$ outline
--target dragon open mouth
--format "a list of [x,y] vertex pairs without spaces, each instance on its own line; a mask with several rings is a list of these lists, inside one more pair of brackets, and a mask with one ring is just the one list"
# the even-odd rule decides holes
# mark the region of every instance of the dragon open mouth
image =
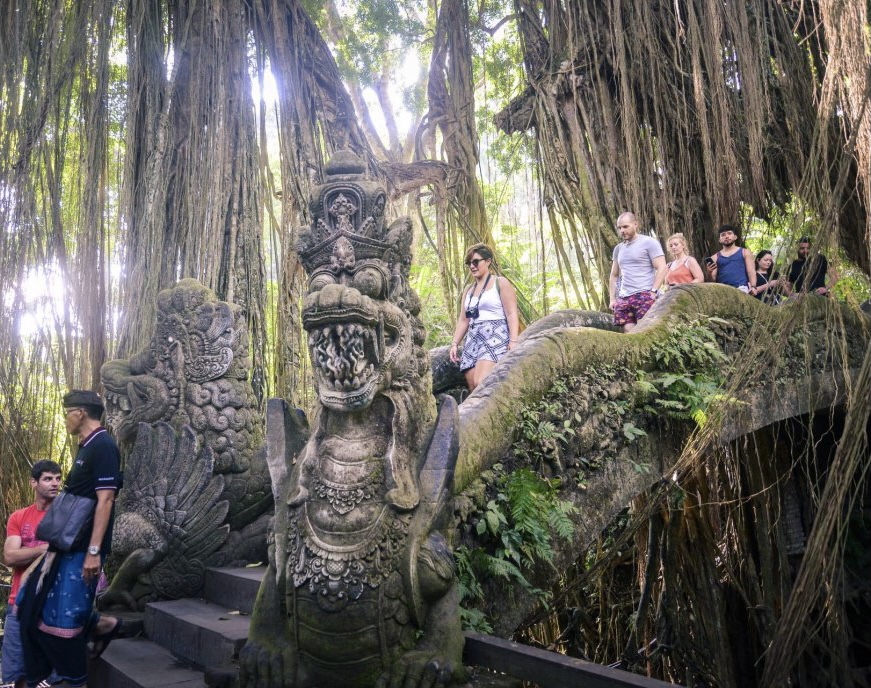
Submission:
[[308,339],[314,365],[318,373],[324,392],[339,392],[344,396],[364,389],[376,377],[376,364],[379,360],[378,333],[374,327],[358,323],[333,323],[319,326],[310,331]]
[[105,393],[105,398],[107,402],[116,408],[118,412],[128,415],[132,410],[132,405],[129,397],[125,394],[120,394],[106,388]]
[[115,434],[117,439],[125,441],[135,436],[139,422],[152,422],[162,419],[170,407],[173,394],[164,381],[153,375],[132,373],[127,361],[120,360],[109,362],[102,367],[102,375],[105,391],[107,424]]

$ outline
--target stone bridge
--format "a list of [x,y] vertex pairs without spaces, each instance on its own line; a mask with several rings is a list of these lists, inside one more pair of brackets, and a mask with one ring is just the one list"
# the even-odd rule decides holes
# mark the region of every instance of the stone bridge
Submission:
[[[694,285],[670,290],[632,334],[616,333],[607,314],[572,311],[553,314],[530,326],[517,346],[459,409],[461,447],[455,482],[455,545],[487,547],[487,540],[476,533],[499,478],[528,465],[547,477],[560,477],[559,498],[574,505],[572,540],[554,542],[554,561],[524,573],[532,584],[547,591],[627,504],[660,482],[674,481],[724,446],[743,452],[742,438],[763,436],[774,425],[815,415],[818,425],[827,426],[849,399],[853,374],[864,357],[871,333],[871,320],[835,302],[813,296],[773,309],[729,287]],[[210,681],[234,678],[240,650],[249,636],[249,621],[263,569],[207,569],[203,601],[190,599],[150,602],[145,609],[146,638],[116,641],[96,664],[92,677],[93,686],[203,686],[199,668],[229,667],[213,672]],[[493,634],[508,638],[539,609],[538,599],[519,585],[501,578],[483,581],[483,608],[493,623]],[[462,382],[443,349],[432,352],[435,390],[458,392]],[[648,685],[649,679],[603,668],[610,680],[596,685]],[[778,456],[799,449],[804,438],[799,432],[792,447],[777,447]],[[767,457],[771,445],[762,440],[758,455]],[[179,666],[179,656],[195,668]],[[240,615],[228,615],[226,609],[239,609]]]
[[[608,315],[566,311],[534,324],[488,378],[460,405],[460,451],[455,488],[460,540],[473,547],[477,539],[468,522],[480,516],[489,494],[485,483],[493,478],[489,469],[498,464],[509,470],[528,464],[549,476],[561,476],[560,496],[576,506],[574,542],[558,545],[553,567],[543,566],[531,580],[545,590],[555,582],[556,572],[567,569],[630,501],[663,479],[670,480],[678,460],[693,461],[686,453],[690,438],[704,436],[705,443],[692,442],[696,456],[778,422],[842,406],[849,396],[851,375],[859,369],[871,332],[871,319],[832,300],[811,295],[774,309],[727,286],[705,284],[676,287],[663,296],[631,335],[615,332]],[[485,595],[496,635],[508,636],[537,608],[536,600],[516,584],[506,593],[504,580],[491,581]],[[446,364],[446,350],[433,350],[434,388],[447,390],[461,382]],[[538,449],[529,451],[536,443],[524,440],[525,432],[538,439]]]

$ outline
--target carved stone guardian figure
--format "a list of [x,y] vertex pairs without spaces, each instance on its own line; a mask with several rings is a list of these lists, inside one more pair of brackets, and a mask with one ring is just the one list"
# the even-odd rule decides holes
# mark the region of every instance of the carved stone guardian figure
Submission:
[[406,217],[384,227],[385,190],[364,177],[364,165],[349,152],[341,152],[326,167],[326,181],[312,192],[313,226],[302,234],[298,250],[310,280],[302,314],[314,369],[319,408],[309,438],[301,450],[299,423],[279,399],[271,401],[268,419],[268,458],[276,501],[274,536],[270,544],[270,564],[257,598],[248,643],[241,653],[240,685],[252,688],[295,686],[443,686],[463,680],[462,643],[453,555],[442,532],[450,513],[453,473],[458,447],[455,402],[448,397],[436,408],[417,297],[408,284],[413,228]]
[[206,566],[226,566],[264,560],[267,551],[264,542],[272,502],[266,458],[262,413],[258,407],[249,378],[248,336],[244,315],[239,306],[218,300],[212,291],[195,280],[186,279],[159,293],[156,328],[146,348],[130,359],[108,361],[101,369],[107,404],[107,424],[126,453],[124,488],[119,494],[114,532],[110,588],[100,599],[101,607],[142,609],[148,601],[197,595],[202,589]]

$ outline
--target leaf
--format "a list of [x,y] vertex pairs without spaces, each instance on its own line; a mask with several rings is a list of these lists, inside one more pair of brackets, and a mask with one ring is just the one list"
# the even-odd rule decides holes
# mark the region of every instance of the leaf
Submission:
[[646,431],[637,427],[631,422],[623,423],[623,428],[622,428],[624,436],[631,442],[639,437],[647,435]]
[[500,531],[500,520],[498,514],[491,510],[485,513],[485,518],[489,529],[491,533],[496,534]]
[[692,418],[700,428],[705,426],[708,419],[707,413],[702,409],[696,409],[691,414]]

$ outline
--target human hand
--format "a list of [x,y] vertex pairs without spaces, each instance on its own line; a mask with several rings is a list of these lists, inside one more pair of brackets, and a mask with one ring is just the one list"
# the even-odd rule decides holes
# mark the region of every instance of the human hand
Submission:
[[452,343],[449,352],[449,356],[450,360],[454,363],[459,363],[460,359],[458,355],[458,346],[456,343]]
[[82,575],[85,582],[89,583],[98,577],[101,567],[100,555],[95,555],[87,554],[85,558],[82,571]]

